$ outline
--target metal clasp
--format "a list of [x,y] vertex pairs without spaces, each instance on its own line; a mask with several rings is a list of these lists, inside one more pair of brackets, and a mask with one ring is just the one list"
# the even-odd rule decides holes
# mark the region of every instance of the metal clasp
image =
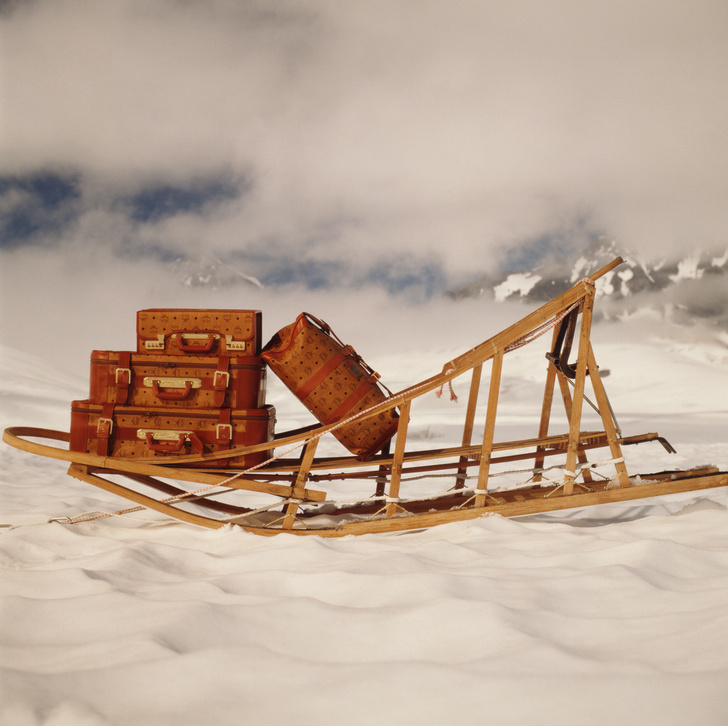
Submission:
[[[115,381],[117,385],[124,383],[131,383],[131,368],[117,368],[115,372]],[[120,381],[120,374],[126,376],[126,381]]]
[[97,422],[97,435],[101,435],[103,427],[108,429],[105,431],[106,435],[111,435],[113,428],[113,420],[109,418],[104,417],[100,417]]
[[[233,432],[233,428],[231,424],[221,423],[216,425],[216,434],[218,441],[228,441],[232,440]],[[225,431],[225,435],[223,435],[223,431]]]
[[164,334],[158,334],[156,339],[149,339],[144,341],[144,345],[145,349],[150,350],[164,350],[165,346],[165,338]]
[[183,389],[189,387],[195,389],[201,387],[202,383],[201,379],[192,377],[188,378],[180,377],[146,376],[142,382],[144,387],[154,387],[155,382],[159,387],[177,389]]
[[[229,384],[230,376],[229,372],[217,370],[214,374],[213,379],[213,387],[216,389],[220,388],[225,389]],[[224,377],[224,382],[219,381],[218,376]]]
[[237,341],[232,338],[234,337],[230,335],[226,335],[225,338],[226,345],[226,349],[232,351],[244,351],[246,348],[246,341]]
[[137,438],[144,440],[149,436],[150,436],[152,440],[165,441],[178,441],[181,437],[184,439],[188,439],[194,433],[191,431],[169,430],[151,429],[143,429],[141,428],[137,430]]

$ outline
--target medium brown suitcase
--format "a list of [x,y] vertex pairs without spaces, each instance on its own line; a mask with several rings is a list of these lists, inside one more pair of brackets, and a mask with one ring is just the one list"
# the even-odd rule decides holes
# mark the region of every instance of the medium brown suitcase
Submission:
[[262,313],[256,310],[208,309],[148,309],[137,312],[137,351],[141,352],[174,355],[235,355],[256,356],[260,354]]
[[[261,355],[273,371],[316,417],[324,425],[344,419],[386,400],[387,396],[377,382],[380,377],[358,355],[351,347],[343,344],[326,323],[307,313],[301,313],[294,323],[282,329],[266,344]],[[397,430],[398,417],[394,408],[371,417],[346,424],[332,432],[346,448],[362,460],[366,460],[379,450],[390,440]]]
[[[248,410],[207,410],[168,408],[146,408],[108,404],[100,405],[84,400],[72,402],[71,417],[70,450],[94,454],[101,456],[141,458],[146,457],[159,457],[161,463],[168,463],[175,456],[198,455],[226,450],[232,447],[258,444],[273,441],[276,410],[271,406]],[[260,452],[200,463],[186,464],[186,466],[247,468],[261,463],[271,457],[272,448]]]
[[90,402],[100,404],[109,403],[148,407],[213,408],[254,409],[265,405],[267,370],[264,362],[259,356],[212,356],[166,355],[94,350],[90,356]]

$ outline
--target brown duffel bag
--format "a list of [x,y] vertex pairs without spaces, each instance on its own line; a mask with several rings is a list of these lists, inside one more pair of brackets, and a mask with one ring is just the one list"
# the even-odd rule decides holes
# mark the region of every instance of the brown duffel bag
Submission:
[[89,401],[96,404],[112,403],[132,406],[155,407],[255,409],[265,406],[266,384],[266,365],[259,356],[201,356],[152,354],[96,350],[91,353]]
[[147,408],[109,404],[94,404],[87,400],[73,401],[71,411],[70,450],[89,453],[104,457],[127,457],[134,458],[159,457],[161,464],[174,463],[174,457],[206,454],[225,451],[233,447],[248,446],[270,442],[271,447],[259,452],[185,465],[195,467],[251,467],[266,461],[272,454],[275,420],[275,408],[269,405],[259,409],[241,410],[222,409],[216,410],[168,408]]
[[[351,347],[343,344],[326,323],[307,313],[301,313],[294,323],[278,331],[262,350],[261,356],[280,379],[322,424],[327,425],[345,419],[386,400],[387,396],[378,383],[379,376],[367,365]],[[361,460],[366,460],[383,447],[397,431],[398,415],[393,408],[370,417],[348,423],[331,431],[341,443]]]

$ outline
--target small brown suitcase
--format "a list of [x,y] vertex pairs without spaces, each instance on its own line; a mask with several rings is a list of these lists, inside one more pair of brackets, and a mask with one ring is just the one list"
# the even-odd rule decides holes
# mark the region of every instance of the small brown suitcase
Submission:
[[[143,408],[110,404],[96,404],[84,400],[72,402],[71,417],[70,450],[94,454],[100,456],[140,458],[147,457],[159,457],[161,463],[169,463],[174,456],[197,455],[221,451],[237,446],[253,445],[273,441],[276,410],[271,405],[260,409],[242,410],[221,409],[217,410]],[[187,464],[185,466],[247,468],[261,463],[271,457],[272,448],[245,456],[241,455],[207,462]]]
[[148,309],[137,312],[137,351],[141,352],[174,355],[233,355],[256,356],[260,354],[262,313],[256,310],[208,309]]
[[[344,419],[386,400],[387,396],[377,382],[380,377],[358,355],[351,347],[343,344],[326,323],[307,313],[301,313],[294,323],[280,330],[264,347],[261,356],[283,382],[324,425]],[[346,448],[362,460],[366,460],[383,447],[397,431],[398,417],[394,408],[371,417],[346,424],[332,432]]]
[[212,356],[166,355],[94,350],[90,356],[90,402],[100,404],[109,403],[148,407],[213,408],[254,409],[265,405],[267,372],[264,361],[259,356]]

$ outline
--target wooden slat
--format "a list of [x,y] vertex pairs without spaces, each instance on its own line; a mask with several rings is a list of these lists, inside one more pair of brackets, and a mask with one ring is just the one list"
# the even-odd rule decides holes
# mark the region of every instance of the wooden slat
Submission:
[[87,466],[72,464],[67,472],[73,477],[91,484],[106,491],[125,498],[142,506],[162,513],[184,522],[210,528],[219,528],[226,523],[183,510],[143,494],[90,473]]
[[394,500],[399,498],[400,485],[402,470],[402,464],[405,451],[407,434],[410,417],[410,401],[405,401],[400,409],[400,414],[396,436],[394,456],[392,461],[388,497],[389,501],[386,504],[385,510],[388,517],[392,516],[402,509]]
[[586,377],[588,352],[591,328],[591,324],[594,290],[589,286],[582,308],[576,376],[570,421],[569,436],[569,443],[567,448],[566,471],[563,487],[563,493],[568,496],[573,494],[574,484],[574,474],[576,465]]
[[318,443],[320,439],[314,438],[307,443],[301,462],[294,485],[291,492],[291,498],[295,500],[287,503],[285,510],[285,516],[283,522],[283,528],[289,530],[292,528],[296,518],[295,516],[300,504],[298,500],[302,499],[305,489],[305,484],[314,458]]
[[503,357],[499,351],[493,358],[487,410],[483,440],[480,455],[480,464],[477,487],[482,493],[478,493],[475,498],[474,507],[481,507],[485,505],[487,496],[484,492],[487,490],[490,465],[499,396]]
[[[556,377],[556,368],[551,361],[548,361],[547,375],[544,389],[544,393],[538,431],[538,438],[547,438],[549,429],[551,413],[553,405],[554,388]],[[543,468],[544,462],[544,446],[538,445],[536,449],[536,455],[534,459],[534,468],[539,469]],[[551,350],[555,347],[558,335],[558,326],[553,330]],[[542,478],[541,474],[537,473],[534,477],[534,482],[539,482]]]
[[[531,492],[520,490],[512,493],[511,501],[504,504],[493,504],[480,508],[468,508],[376,519],[362,522],[351,522],[335,527],[292,530],[292,534],[303,535],[313,534],[323,537],[336,537],[369,533],[383,533],[421,529],[447,523],[472,519],[493,514],[509,517],[529,515],[614,502],[636,500],[677,493],[702,490],[728,486],[728,473],[723,472],[706,476],[688,477],[663,481],[658,481],[627,488],[617,488],[586,493],[578,493],[568,497],[544,498],[543,493],[546,489],[532,488]],[[240,524],[246,529],[262,535],[274,535],[282,530],[251,527]]]
[[621,448],[617,436],[617,431],[604,387],[591,344],[588,345],[588,367],[590,378],[607,437],[607,440],[612,458],[617,460],[615,466],[621,486],[626,487],[631,486],[626,466],[623,460]]
[[[472,435],[479,393],[483,364],[479,363],[473,368],[463,431],[462,444],[463,447],[469,447],[472,441]],[[457,475],[455,488],[463,488],[464,484],[464,476],[467,471],[467,457],[461,455]]]

